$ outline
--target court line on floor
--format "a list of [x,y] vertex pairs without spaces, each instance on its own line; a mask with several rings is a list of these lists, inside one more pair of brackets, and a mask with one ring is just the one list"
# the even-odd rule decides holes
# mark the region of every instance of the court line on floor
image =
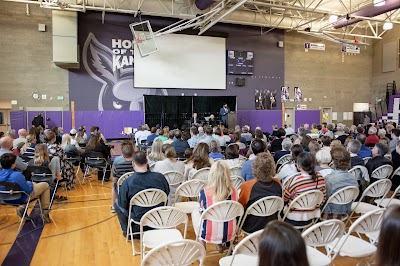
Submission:
[[46,239],[58,236],[66,235],[67,234],[76,232],[82,230],[87,229],[91,227],[95,226],[110,220],[115,217],[117,216],[115,215],[106,218],[106,219],[90,225],[80,228],[65,232],[53,235],[42,237],[40,238],[42,239]]
[[99,206],[94,206],[78,207],[72,208],[58,209],[52,210],[52,212],[55,211],[59,211],[74,210],[86,209],[91,208],[107,207],[110,207],[110,205],[101,205]]

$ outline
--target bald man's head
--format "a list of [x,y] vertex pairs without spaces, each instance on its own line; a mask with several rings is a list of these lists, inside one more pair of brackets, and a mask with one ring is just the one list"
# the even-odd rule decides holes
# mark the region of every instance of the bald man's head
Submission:
[[1,149],[7,150],[11,150],[13,146],[13,139],[11,137],[7,136],[0,139],[0,145]]
[[28,135],[28,131],[27,133],[26,129],[22,129],[24,128],[18,130],[18,132],[19,137],[27,138],[25,137]]

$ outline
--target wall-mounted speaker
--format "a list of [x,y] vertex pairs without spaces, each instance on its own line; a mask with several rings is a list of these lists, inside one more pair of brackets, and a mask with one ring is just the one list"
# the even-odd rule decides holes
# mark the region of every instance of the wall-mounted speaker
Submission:
[[246,82],[245,78],[236,78],[235,81],[235,86],[245,86],[245,80]]

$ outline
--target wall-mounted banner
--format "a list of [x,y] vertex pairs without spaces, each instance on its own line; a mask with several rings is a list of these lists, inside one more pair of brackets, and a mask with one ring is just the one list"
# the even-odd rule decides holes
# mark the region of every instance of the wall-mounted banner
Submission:
[[281,87],[281,102],[288,102],[290,98],[290,92],[289,87],[285,86]]
[[297,110],[307,110],[307,105],[303,104],[298,104],[296,107]]
[[325,51],[325,44],[319,43],[310,43],[306,42],[305,44],[304,42],[304,47],[305,49],[314,50]]
[[276,97],[277,91],[275,90],[255,90],[255,107],[257,110],[272,109],[277,109],[277,104]]
[[303,100],[302,92],[301,91],[299,87],[294,87],[294,101],[297,102],[302,102]]
[[353,45],[343,44],[341,50],[342,52],[356,54],[360,54],[360,48],[357,46]]

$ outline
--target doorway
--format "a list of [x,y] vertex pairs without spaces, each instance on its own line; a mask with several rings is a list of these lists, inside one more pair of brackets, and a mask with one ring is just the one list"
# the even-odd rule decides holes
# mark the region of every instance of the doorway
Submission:
[[285,107],[284,121],[284,125],[283,126],[285,125],[293,128],[295,123],[295,111],[294,107]]
[[10,110],[2,109],[0,109],[0,132],[4,132],[5,133],[9,128],[10,130]]
[[322,110],[322,120],[321,118],[322,123],[324,123],[331,124],[332,122],[332,107],[323,107]]

